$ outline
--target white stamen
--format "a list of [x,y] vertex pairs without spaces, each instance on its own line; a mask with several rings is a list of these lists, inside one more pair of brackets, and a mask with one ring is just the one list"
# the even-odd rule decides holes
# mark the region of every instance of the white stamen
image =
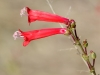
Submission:
[[20,14],[22,18],[23,14],[24,16],[26,12],[26,7],[25,6],[22,10],[21,8]]
[[15,31],[13,35],[14,40],[16,40],[18,38],[23,38],[25,36],[21,36],[21,32],[19,31]]

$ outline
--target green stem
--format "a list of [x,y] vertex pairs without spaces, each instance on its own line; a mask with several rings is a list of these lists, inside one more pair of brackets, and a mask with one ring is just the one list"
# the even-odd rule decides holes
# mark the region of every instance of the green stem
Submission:
[[[76,42],[74,43],[78,44],[81,49],[83,53],[84,54],[85,54],[84,50],[80,42],[74,34],[72,30],[73,29],[70,29],[71,35],[72,33],[72,39]],[[77,34],[77,33],[76,32],[76,34]]]
[[80,42],[81,41],[77,41],[80,43],[78,45],[81,49],[83,53],[83,54],[87,54],[84,52],[84,50]]
[[[76,30],[75,29],[73,34],[72,28],[69,28],[71,35],[72,38],[76,44],[77,45],[79,46],[82,52],[82,54],[86,57],[83,57],[83,58],[88,66],[88,67],[90,71],[90,73],[93,73],[91,74],[96,75],[96,73],[94,67],[95,66],[92,66],[89,60],[89,58],[87,54],[87,52],[85,52],[83,47],[79,39],[78,38]],[[74,35],[74,33],[75,33],[75,34]],[[86,49],[85,48],[85,50],[86,50]]]
[[87,56],[87,48],[85,46],[84,50]]

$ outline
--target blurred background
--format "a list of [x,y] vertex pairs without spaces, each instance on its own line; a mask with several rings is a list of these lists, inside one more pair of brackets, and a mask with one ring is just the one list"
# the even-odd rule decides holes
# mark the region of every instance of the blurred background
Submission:
[[[27,17],[25,16],[21,17],[20,15],[20,11],[22,8],[27,6],[35,10],[41,10],[43,11],[52,13],[52,12],[46,0],[0,0],[0,26],[0,75],[89,75],[89,72],[87,67],[84,63],[80,56],[77,54],[77,50],[73,49],[74,50],[70,50],[70,48],[74,48],[73,44],[67,36],[61,35],[56,35],[45,38],[40,39],[32,41],[28,46],[24,47],[23,46],[23,39],[20,39],[14,40],[12,36],[14,32],[20,29],[24,31],[32,30],[36,29],[49,28],[55,27],[54,28],[59,27],[61,26],[57,23],[53,23],[40,21],[33,22],[29,27],[27,20]],[[79,36],[81,36],[81,40],[87,39],[89,44],[88,51],[88,52],[91,50],[95,51],[97,53],[97,57],[95,66],[97,74],[100,74],[100,27],[100,0],[49,0],[56,14],[57,14],[64,17],[68,17],[69,19],[73,19],[76,21],[77,27],[77,31]],[[83,71],[81,74],[80,71]]]

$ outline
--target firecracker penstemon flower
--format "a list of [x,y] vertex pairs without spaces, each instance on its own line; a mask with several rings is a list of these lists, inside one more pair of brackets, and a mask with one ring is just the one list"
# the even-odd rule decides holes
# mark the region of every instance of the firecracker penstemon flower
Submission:
[[19,38],[24,38],[23,46],[27,46],[32,40],[34,40],[47,37],[50,36],[58,34],[66,34],[69,32],[64,28],[49,28],[45,29],[35,30],[29,31],[23,32],[23,31],[19,29],[19,31],[16,31],[13,35],[14,39]]
[[[18,31],[14,32],[13,36],[16,41],[16,38],[20,38],[24,39],[23,46],[26,46],[33,40],[39,39],[47,37],[58,34],[70,35],[72,39],[76,49],[77,49],[81,57],[87,66],[89,70],[92,75],[96,75],[95,69],[95,65],[96,53],[94,51],[90,51],[90,54],[88,54],[87,50],[88,44],[87,40],[83,41],[83,43],[80,42],[80,39],[77,34],[76,27],[76,23],[73,19],[71,20],[68,19],[63,17],[59,16],[58,15],[45,12],[37,10],[32,10],[28,7],[26,7],[22,9],[20,14],[21,16],[26,14],[25,13],[27,14],[28,18],[29,25],[32,21],[33,22],[37,20],[40,21],[55,22],[62,23],[68,26],[65,28],[53,28],[41,29],[37,30],[25,31],[25,32],[19,29]],[[80,47],[80,49],[82,52],[82,53],[80,52],[76,46],[76,45]],[[93,59],[92,64],[89,59],[91,57]]]
[[54,22],[63,23],[67,25],[68,25],[69,21],[70,20],[64,17],[59,16],[55,14],[52,14],[50,13],[37,10],[32,10],[28,7],[24,7],[21,11],[20,13],[21,17],[22,15],[26,15],[24,14],[26,13],[28,17],[28,23],[30,24],[32,22],[37,21],[35,20],[41,21]]

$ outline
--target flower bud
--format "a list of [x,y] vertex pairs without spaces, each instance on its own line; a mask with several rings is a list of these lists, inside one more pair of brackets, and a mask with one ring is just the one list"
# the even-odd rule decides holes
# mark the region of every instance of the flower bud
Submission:
[[90,55],[92,59],[96,59],[96,53],[91,50],[90,53]]
[[69,30],[65,30],[67,31],[63,34],[66,35],[70,35],[71,34]]
[[88,47],[88,43],[86,38],[83,42],[83,45],[84,47]]
[[71,28],[76,28],[76,23],[73,19],[69,21],[71,22]]

